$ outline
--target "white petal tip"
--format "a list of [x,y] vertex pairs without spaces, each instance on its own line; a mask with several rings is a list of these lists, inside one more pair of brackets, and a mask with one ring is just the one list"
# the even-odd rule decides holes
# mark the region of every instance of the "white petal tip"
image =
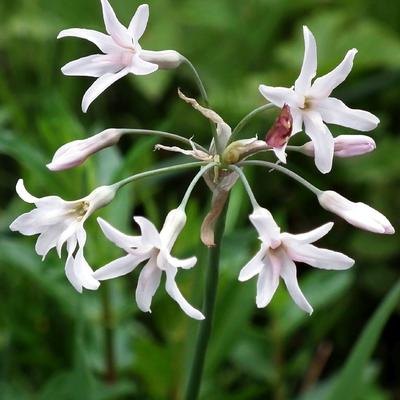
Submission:
[[390,225],[391,226],[385,227],[384,235],[385,234],[394,234],[395,232],[395,231],[394,227]]

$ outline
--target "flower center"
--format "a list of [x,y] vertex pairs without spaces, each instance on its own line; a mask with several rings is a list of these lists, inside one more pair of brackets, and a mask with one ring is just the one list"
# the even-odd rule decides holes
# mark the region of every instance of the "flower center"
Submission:
[[82,201],[73,209],[71,211],[77,218],[78,221],[80,221],[84,216],[87,212],[89,208],[89,204],[90,205],[88,201]]
[[312,107],[312,98],[308,97],[305,97],[304,102],[303,108],[302,106],[301,109],[303,110],[310,110]]

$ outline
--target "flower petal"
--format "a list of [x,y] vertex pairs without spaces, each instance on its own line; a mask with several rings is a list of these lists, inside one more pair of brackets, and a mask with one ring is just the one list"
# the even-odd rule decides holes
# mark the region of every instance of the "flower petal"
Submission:
[[177,271],[175,268],[170,268],[166,270],[166,290],[169,295],[176,301],[184,312],[189,316],[197,320],[202,320],[205,318],[203,314],[188,303],[181,293],[175,282],[175,278]]
[[319,99],[327,98],[335,88],[339,85],[346,79],[350,72],[353,66],[353,61],[357,51],[356,49],[352,49],[347,52],[345,57],[341,63],[337,67],[327,74],[323,76],[316,79],[308,93],[308,96]]
[[99,77],[108,73],[115,73],[119,71],[123,68],[123,65],[116,63],[117,60],[115,56],[106,54],[107,55],[101,55],[97,54],[80,58],[76,60],[70,62],[63,66],[61,70],[64,75],[71,76],[80,76]]
[[267,306],[270,302],[272,298],[278,287],[279,283],[280,269],[279,260],[274,260],[275,256],[271,256],[271,260],[267,255],[264,261],[264,266],[261,270],[258,278],[257,285],[257,290],[256,303],[258,308],[263,308]]
[[158,70],[158,65],[144,60],[137,55],[136,55],[132,57],[132,59],[131,63],[129,67],[129,72],[130,72],[136,75],[147,75],[154,72]]
[[260,207],[254,209],[253,213],[249,217],[250,220],[255,227],[259,235],[259,239],[264,243],[274,248],[279,245],[280,241],[280,229],[273,218],[271,214],[267,209]]
[[256,254],[241,270],[239,274],[239,281],[246,281],[250,279],[261,272],[262,268],[263,270],[265,263],[268,263],[265,267],[266,268],[269,266],[269,260],[267,256],[268,246],[263,243],[260,249]]
[[67,278],[74,288],[80,293],[82,293],[82,286],[80,282],[80,281],[76,275],[74,267],[74,259],[71,253],[70,255],[68,255],[65,267],[65,273]]
[[316,112],[312,111],[304,112],[305,133],[310,137],[314,144],[315,160],[315,164],[322,174],[330,172],[332,165],[334,153],[334,140],[331,133],[327,127],[323,122],[320,115]]
[[298,243],[303,243],[308,244],[317,241],[326,235],[332,228],[334,224],[333,222],[329,222],[317,228],[305,233],[300,234],[296,234],[282,233],[281,236],[284,242],[287,239],[294,240]]
[[83,251],[83,247],[80,247],[78,250],[76,255],[74,259],[74,267],[73,265],[75,275],[79,281],[82,286],[86,289],[91,290],[97,290],[101,283],[93,276],[94,272],[86,260]]
[[108,1],[109,0],[101,0],[102,5],[103,15],[105,26],[107,31],[112,38],[119,46],[129,48],[133,47],[132,39],[126,27],[121,24],[117,18],[115,13]]
[[303,119],[302,113],[301,111],[294,108],[293,108],[289,111],[291,111],[293,121],[292,124],[292,132],[291,136],[292,136],[301,131],[302,131]]
[[119,247],[129,252],[130,249],[138,247],[141,243],[140,236],[130,236],[125,234],[121,232],[106,221],[101,218],[97,218],[97,221],[107,239],[108,239],[114,243]]
[[111,73],[108,73],[98,78],[89,88],[84,95],[82,101],[82,112],[86,113],[91,103],[103,92],[110,86],[115,82],[121,78],[129,73],[129,69],[125,68],[124,69],[115,74]]
[[58,34],[57,39],[68,37],[75,37],[85,39],[93,43],[104,53],[109,53],[119,51],[120,47],[116,45],[116,44],[111,37],[103,33],[94,30],[77,28],[73,28],[71,29],[67,29],[62,31]]
[[152,298],[156,291],[159,286],[162,272],[156,265],[156,259],[153,255],[149,260],[142,270],[139,276],[136,292],[136,301],[139,309],[145,312],[151,312],[150,305],[151,307]]
[[101,281],[104,280],[111,279],[125,275],[131,272],[143,261],[147,258],[140,257],[129,254],[125,256],[117,259],[116,259],[100,268],[95,271],[93,277]]
[[312,79],[315,77],[317,68],[317,51],[315,38],[307,26],[303,26],[304,43],[305,47],[303,62],[300,74],[295,83],[295,91],[304,95],[309,88],[310,90]]
[[20,198],[26,202],[29,203],[35,203],[40,199],[30,194],[26,189],[24,185],[23,179],[19,179],[17,182],[16,187],[16,191]]
[[47,230],[42,233],[38,238],[35,246],[35,250],[37,254],[43,257],[44,259],[49,251],[56,246],[58,239],[65,227],[61,224],[57,224],[59,225],[52,226]]
[[134,217],[134,221],[138,224],[141,230],[141,243],[146,246],[150,246],[159,247],[161,246],[161,242],[160,235],[157,230],[153,223],[147,219],[143,217]]
[[139,40],[143,34],[146,28],[148,22],[149,16],[149,6],[146,4],[141,4],[137,9],[135,13],[130,22],[128,29],[131,35],[135,41]]
[[264,85],[260,85],[259,88],[260,93],[269,101],[281,109],[286,103],[292,108],[300,108],[304,107],[304,97],[294,91],[293,89],[281,87],[273,87]]
[[330,123],[362,131],[369,131],[376,128],[379,123],[379,119],[371,113],[363,110],[348,108],[341,100],[331,97],[315,102],[314,109],[320,113],[322,118],[326,123]]
[[157,264],[160,269],[165,270],[170,266],[171,266],[177,269],[179,268],[186,269],[190,269],[194,267],[197,261],[197,257],[192,257],[184,259],[179,259],[174,257],[170,255],[168,249],[161,249],[157,257]]
[[296,267],[294,263],[287,255],[283,250],[280,255],[281,257],[281,275],[284,281],[288,291],[290,295],[296,304],[302,309],[311,315],[313,311],[312,307],[304,296],[298,284]]
[[295,261],[302,262],[314,267],[322,269],[335,270],[342,270],[350,268],[354,265],[354,260],[347,256],[341,253],[326,249],[322,249],[310,244],[295,244],[286,247],[290,257]]

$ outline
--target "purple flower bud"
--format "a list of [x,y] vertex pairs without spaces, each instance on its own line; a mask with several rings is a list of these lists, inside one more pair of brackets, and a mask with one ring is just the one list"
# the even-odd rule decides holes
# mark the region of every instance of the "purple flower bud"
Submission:
[[52,171],[59,171],[69,169],[82,164],[88,157],[97,152],[118,142],[124,131],[120,129],[107,129],[93,136],[83,140],[75,140],[60,147],[54,155],[52,161],[46,166]]

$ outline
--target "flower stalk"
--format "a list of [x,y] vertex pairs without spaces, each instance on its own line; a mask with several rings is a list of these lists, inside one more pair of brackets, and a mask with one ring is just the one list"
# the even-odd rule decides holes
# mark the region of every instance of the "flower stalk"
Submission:
[[184,399],[187,400],[197,400],[199,394],[204,367],[205,358],[213,324],[213,318],[217,292],[219,272],[221,244],[225,227],[227,207],[226,205],[216,225],[215,238],[215,246],[208,249],[208,268],[206,274],[204,301],[202,311],[206,318],[200,323],[194,355],[190,371],[189,378]]

